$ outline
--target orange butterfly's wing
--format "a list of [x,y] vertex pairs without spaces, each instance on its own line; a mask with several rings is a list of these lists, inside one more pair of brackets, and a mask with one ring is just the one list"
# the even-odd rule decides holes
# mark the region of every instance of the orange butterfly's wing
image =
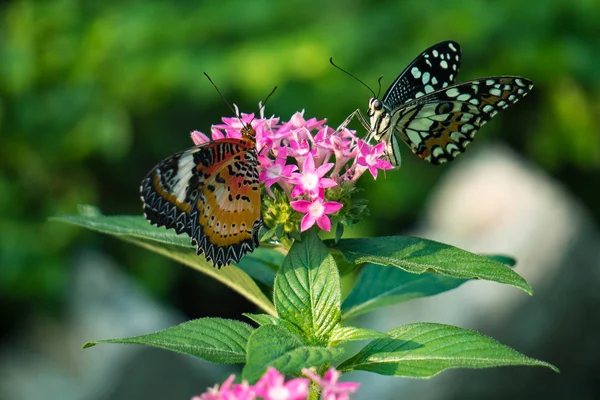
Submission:
[[258,245],[258,232],[262,222],[257,154],[252,140],[244,139],[220,139],[176,154],[157,165],[142,182],[141,189],[145,217],[154,225],[175,229],[176,233],[185,233],[189,235],[199,254],[202,254],[218,268],[233,261],[238,262],[243,255],[254,250]]

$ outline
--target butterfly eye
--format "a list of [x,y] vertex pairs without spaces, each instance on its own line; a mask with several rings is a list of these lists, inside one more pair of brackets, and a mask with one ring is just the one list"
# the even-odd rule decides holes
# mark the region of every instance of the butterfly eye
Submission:
[[381,111],[383,108],[383,103],[379,100],[375,100],[373,104],[373,108],[377,111]]

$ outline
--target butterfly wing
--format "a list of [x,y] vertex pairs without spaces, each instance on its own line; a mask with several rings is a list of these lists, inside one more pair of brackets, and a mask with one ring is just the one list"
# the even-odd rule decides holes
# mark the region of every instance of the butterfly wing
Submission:
[[257,157],[253,141],[242,139],[220,139],[176,154],[157,165],[142,181],[141,190],[145,216],[152,224],[174,229],[178,233],[187,233],[192,239],[192,243],[196,246],[198,254],[202,254],[218,268],[233,261],[238,262],[243,255],[254,250],[258,245],[258,231],[262,223]]
[[395,134],[408,145],[415,154],[433,164],[439,164],[451,161],[458,155],[465,151],[467,145],[472,142],[477,131],[500,111],[514,104],[529,93],[533,86],[531,81],[522,77],[500,76],[480,79],[457,84],[421,97],[392,112],[390,125]]
[[460,48],[459,44],[453,41],[445,41],[434,45],[427,49],[412,61],[396,79],[386,92],[382,98],[383,103],[390,111],[409,101],[416,99],[427,94],[446,87],[452,84],[458,73],[460,65]]

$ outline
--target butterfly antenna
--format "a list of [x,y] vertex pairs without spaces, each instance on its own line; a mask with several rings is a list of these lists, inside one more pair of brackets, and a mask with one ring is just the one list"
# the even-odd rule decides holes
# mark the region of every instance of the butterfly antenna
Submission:
[[377,97],[378,99],[381,91],[381,87],[382,89],[381,83],[383,76],[382,74],[378,79],[378,88],[379,86],[378,91]]
[[277,89],[279,87],[275,86],[269,94],[270,95],[267,95],[264,101],[259,102],[259,106],[258,113],[262,118],[262,112],[264,112],[264,107],[265,109],[266,104],[269,99],[274,93]]
[[203,72],[204,74],[216,90],[222,99],[227,105],[234,114],[239,117],[239,112],[234,109],[224,96],[210,77],[206,72]]
[[368,85],[358,78],[344,69],[335,64],[332,57],[330,57],[330,63],[336,68],[353,78],[364,86],[372,93],[374,97],[378,97],[375,94],[375,93]]

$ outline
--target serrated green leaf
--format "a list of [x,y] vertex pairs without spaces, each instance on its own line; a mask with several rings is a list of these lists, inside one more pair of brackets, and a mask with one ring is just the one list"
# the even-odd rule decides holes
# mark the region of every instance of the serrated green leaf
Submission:
[[[141,216],[104,216],[98,211],[91,207],[82,207],[84,214],[80,216],[67,216],[51,218],[54,220],[73,224],[104,233],[112,235],[178,261],[199,271],[219,281],[239,293],[253,302],[264,311],[275,316],[275,309],[273,304],[263,293],[252,278],[244,271],[233,264],[228,265],[220,269],[214,268],[212,264],[207,262],[204,257],[196,255],[195,249],[190,243],[189,237],[185,235],[177,235],[174,231],[155,227],[150,224]],[[256,257],[262,257],[261,252],[277,252],[272,249],[261,249]]]
[[301,338],[304,342],[305,338],[305,334],[298,327],[291,323],[285,320],[266,314],[260,314],[244,313],[243,315],[257,323],[261,326],[270,324],[282,327],[287,330],[295,336]]
[[82,347],[88,348],[101,343],[141,344],[189,355],[213,362],[226,364],[237,363],[244,363],[246,359],[246,347],[250,336],[254,329],[249,325],[239,321],[216,318],[203,318],[194,320],[154,333],[126,338],[101,340],[87,343]]
[[363,340],[369,340],[377,338],[387,338],[388,334],[377,331],[350,326],[342,326],[338,325],[333,331],[330,340],[330,345],[334,346],[345,342]]
[[356,370],[363,370],[385,375],[402,376],[416,378],[429,378],[449,368],[482,368],[504,366],[543,366],[559,372],[557,368],[551,364],[528,357],[488,337],[477,332],[453,326],[433,323],[416,323],[399,327],[386,332],[391,338],[374,340],[356,355],[341,364],[338,369],[345,371]]
[[343,239],[337,244],[330,240],[326,242],[327,246],[341,252],[347,260],[356,264],[371,263],[400,268],[408,272],[418,274],[428,271],[456,278],[469,279],[482,279],[510,285],[521,289],[527,293],[532,295],[532,290],[528,283],[522,277],[505,265],[490,258],[465,251],[452,246],[429,240],[415,237],[398,236],[358,239]]
[[332,363],[344,350],[317,346],[307,346],[301,339],[282,327],[274,325],[266,325],[257,328],[248,341],[248,352],[247,363],[243,370],[242,377],[252,383],[256,382],[264,373],[269,366],[276,368],[280,372],[291,375],[299,375],[302,368],[307,368]]
[[242,313],[244,314],[241,315],[243,315],[260,325],[267,325],[269,324],[278,325],[280,321],[280,319],[274,316],[267,314]]
[[299,327],[312,344],[328,344],[330,333],[340,320],[340,286],[338,269],[333,258],[312,228],[302,235],[302,241],[295,241],[276,276],[273,297],[276,310],[279,317]]

